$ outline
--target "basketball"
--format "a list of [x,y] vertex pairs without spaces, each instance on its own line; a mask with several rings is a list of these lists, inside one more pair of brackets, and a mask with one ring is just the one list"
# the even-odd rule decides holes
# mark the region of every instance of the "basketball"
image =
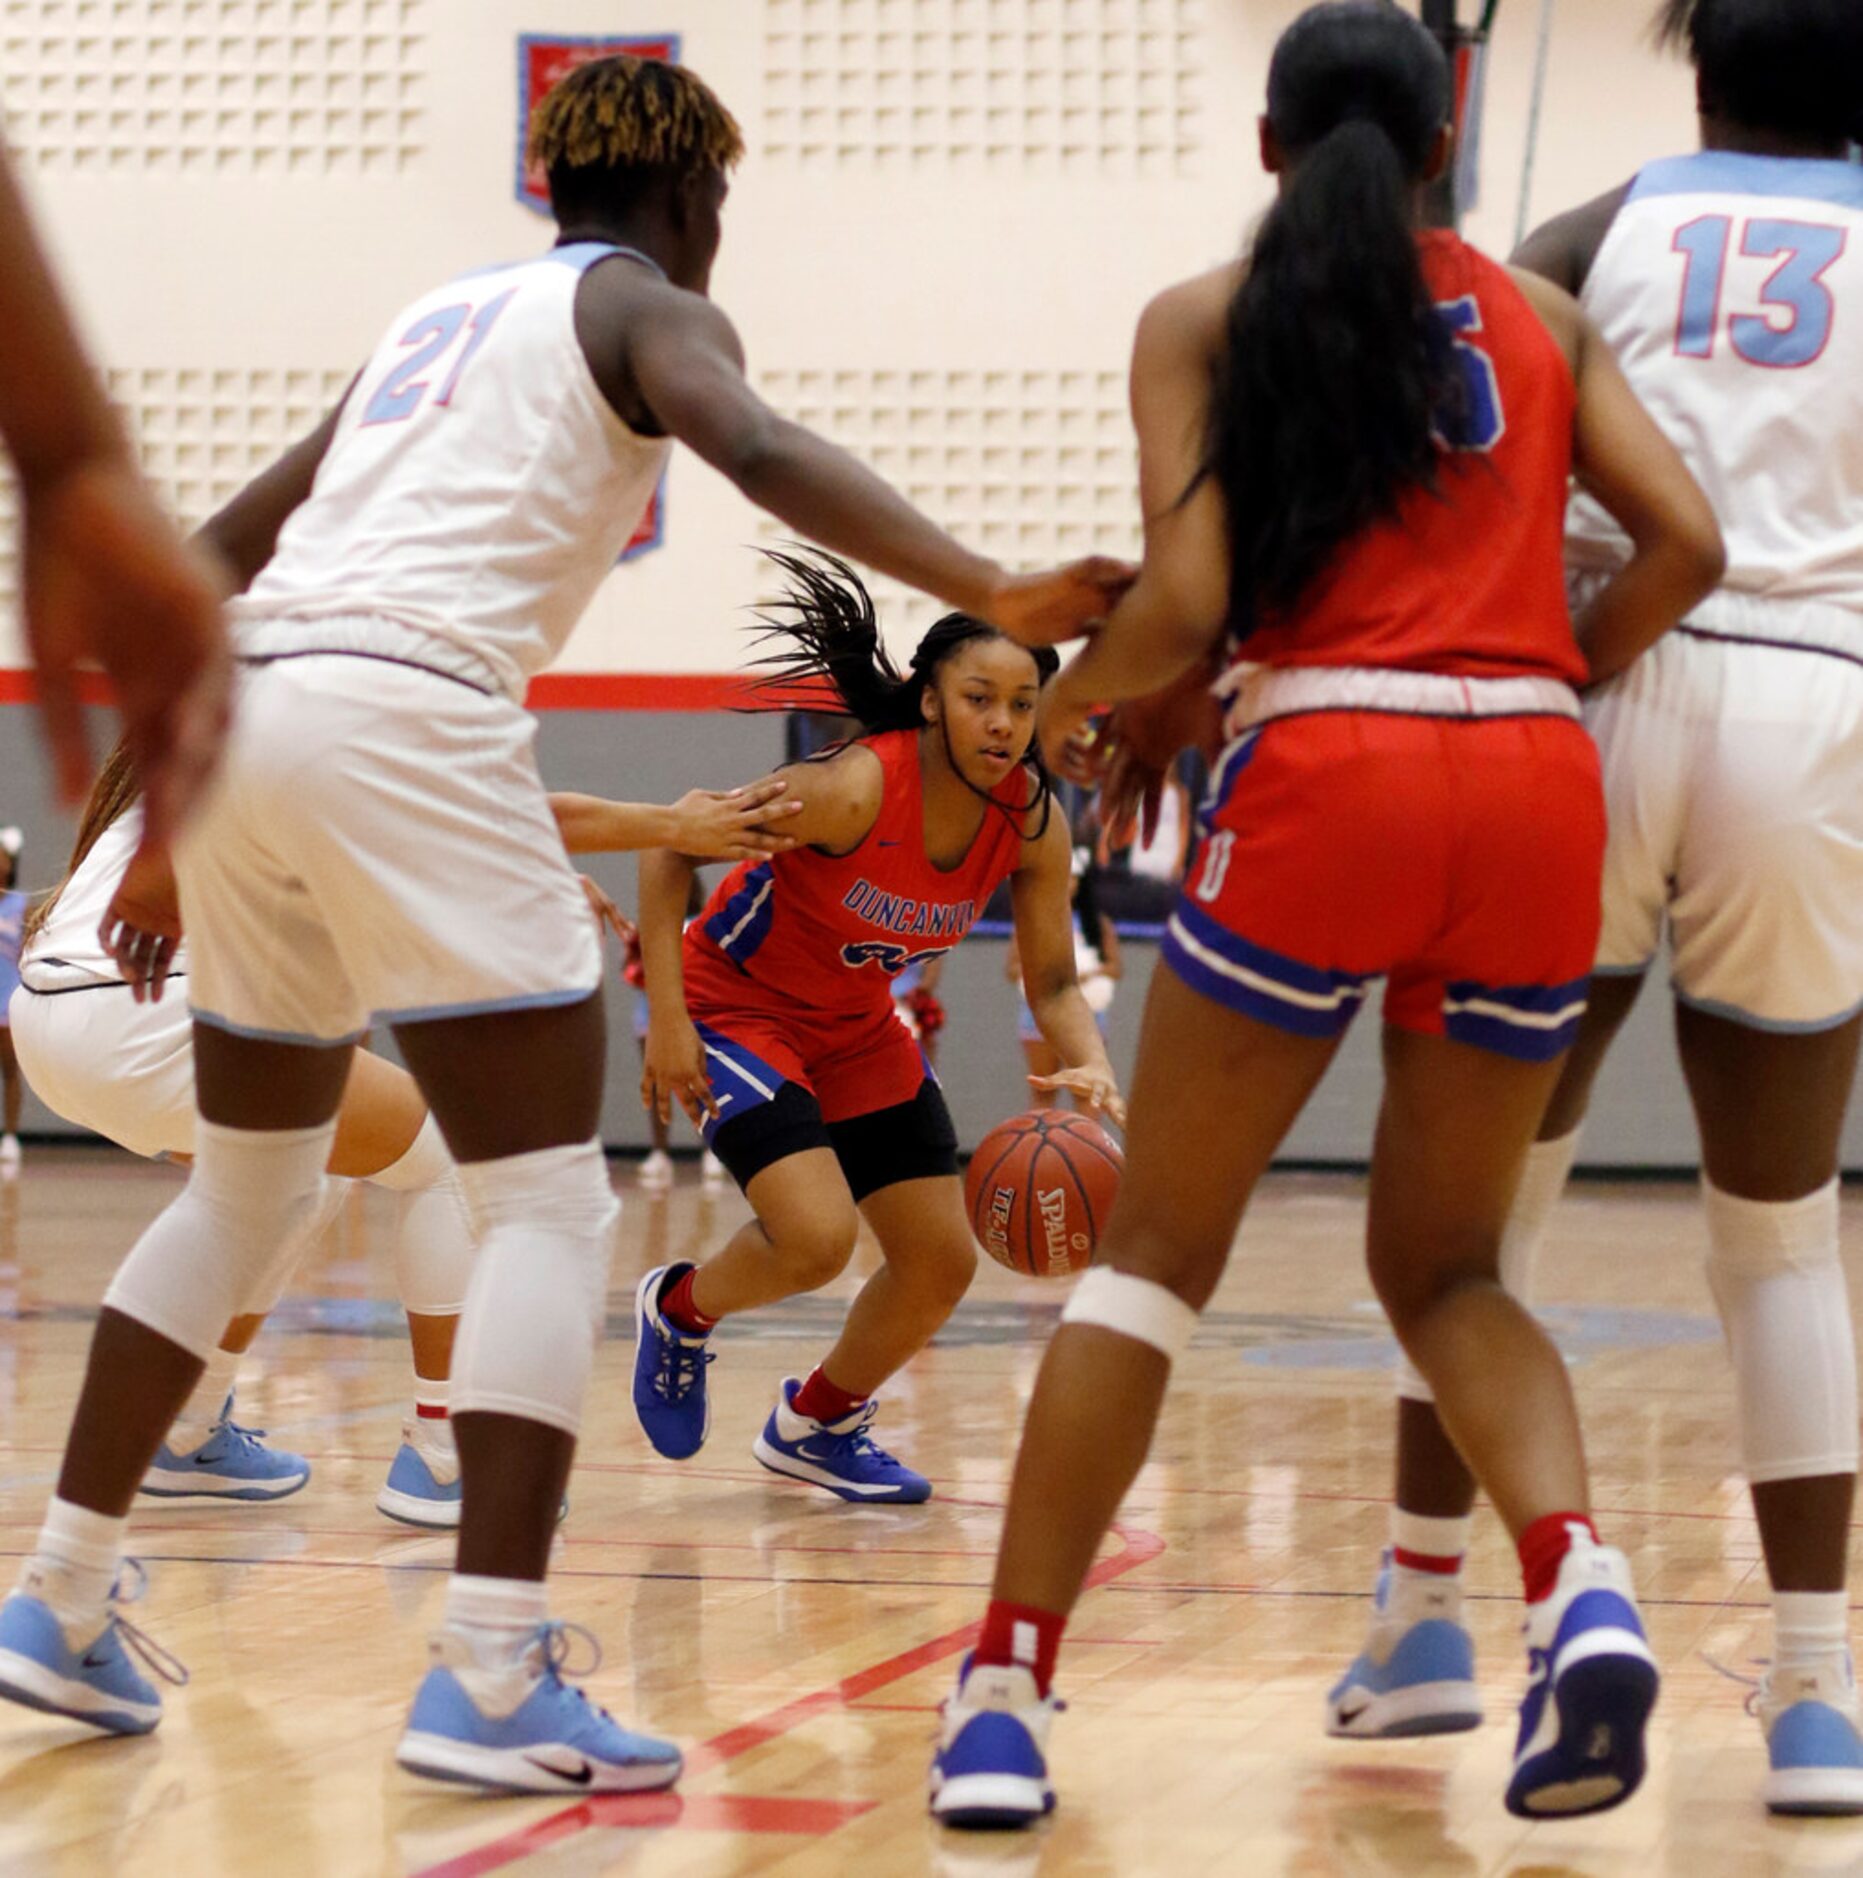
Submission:
[[975,1237],[991,1257],[1012,1272],[1042,1278],[1067,1278],[1087,1268],[1116,1196],[1123,1167],[1123,1152],[1096,1122],[1073,1111],[1052,1108],[1019,1114],[999,1124],[979,1143],[966,1175],[966,1202]]

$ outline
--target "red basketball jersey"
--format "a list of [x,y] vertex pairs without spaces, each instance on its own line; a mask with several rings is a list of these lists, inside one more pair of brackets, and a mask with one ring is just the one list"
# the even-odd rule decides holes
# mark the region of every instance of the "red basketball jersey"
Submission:
[[1506,270],[1448,232],[1430,231],[1419,237],[1425,278],[1452,333],[1469,395],[1450,436],[1441,436],[1439,491],[1406,490],[1395,518],[1372,526],[1345,543],[1291,613],[1273,617],[1238,643],[1237,658],[1271,665],[1372,666],[1471,676],[1544,675],[1581,683],[1587,669],[1572,632],[1563,570],[1563,535],[1572,457],[1576,388],[1565,354]]
[[[722,968],[736,1003],[755,1003],[758,987],[775,1002],[820,1011],[864,1012],[891,1007],[891,979],[909,964],[951,950],[963,937],[997,888],[1019,865],[1023,845],[1022,816],[989,808],[967,855],[949,872],[934,869],[926,853],[917,732],[902,729],[862,739],[883,765],[882,800],[875,823],[859,847],[840,857],[806,847],[738,866],[716,888],[702,916],[686,929],[685,958],[688,976],[718,988]],[[994,800],[1010,811],[1028,803],[1032,785],[1026,771],[1018,771],[997,789]]]

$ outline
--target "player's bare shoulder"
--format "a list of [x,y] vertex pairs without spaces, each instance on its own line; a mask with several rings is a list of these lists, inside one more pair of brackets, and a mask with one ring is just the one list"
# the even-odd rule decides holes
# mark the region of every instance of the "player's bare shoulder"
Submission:
[[677,285],[622,250],[588,267],[579,284],[575,304],[576,337],[599,388],[627,424],[646,434],[659,434],[663,429],[641,389],[636,360],[643,353],[672,346],[697,348],[722,354],[741,372],[746,357],[734,323],[708,296]]
[[790,785],[791,797],[803,804],[791,827],[805,843],[840,855],[858,847],[878,820],[884,796],[885,769],[878,755],[864,742],[855,741],[802,762],[785,766],[780,773]]
[[1220,349],[1227,312],[1246,273],[1246,262],[1238,258],[1166,288],[1152,298],[1140,317],[1134,352],[1159,357],[1193,355],[1212,359]]
[[1566,356],[1567,361],[1576,374],[1582,359],[1587,318],[1579,302],[1571,293],[1529,269],[1510,265],[1507,273]]

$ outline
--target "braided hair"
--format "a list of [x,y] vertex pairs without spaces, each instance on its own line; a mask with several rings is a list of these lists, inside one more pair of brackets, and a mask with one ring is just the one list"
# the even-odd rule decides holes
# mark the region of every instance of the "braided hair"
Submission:
[[[752,709],[837,709],[854,718],[867,735],[893,730],[925,731],[924,695],[936,685],[937,672],[965,645],[1008,636],[975,616],[954,612],[937,620],[922,637],[902,673],[882,640],[871,596],[851,565],[822,549],[765,550],[765,554],[788,580],[783,596],[759,609],[753,630],[759,643],[779,648],[752,662],[758,676],[751,689],[763,699]],[[1054,782],[1033,742],[1022,761],[1034,785],[1027,802],[1015,808],[965,778],[950,745],[948,727],[940,717],[939,726],[952,772],[986,803],[1018,820],[1032,810],[1041,812],[1034,839],[1046,832],[1054,803]],[[1043,685],[1058,670],[1059,654],[1047,647],[1027,649]]]

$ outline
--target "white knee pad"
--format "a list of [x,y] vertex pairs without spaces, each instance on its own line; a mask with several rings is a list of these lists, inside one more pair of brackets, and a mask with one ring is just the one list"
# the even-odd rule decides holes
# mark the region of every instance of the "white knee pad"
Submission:
[[399,1194],[395,1247],[397,1289],[402,1307],[413,1315],[456,1316],[463,1308],[475,1257],[475,1243],[463,1188],[436,1122],[430,1115],[407,1150],[397,1161],[370,1178],[370,1183]]
[[195,1159],[184,1192],[143,1234],[109,1286],[103,1302],[203,1359],[217,1346],[230,1320],[253,1310],[281,1261],[301,1253],[324,1199],[324,1175],[335,1122],[300,1130],[258,1131],[229,1128],[202,1120],[197,1123]]
[[1797,1200],[1779,1203],[1758,1202],[1725,1194],[1703,1180],[1709,1243],[1707,1269],[1734,1368],[1737,1408],[1746,1474],[1753,1484],[1855,1472],[1858,1465],[1858,1387],[1849,1299],[1839,1251],[1838,1182]]
[[1077,1282],[1062,1313],[1062,1323],[1098,1326],[1150,1346],[1174,1364],[1188,1344],[1199,1322],[1199,1312],[1167,1288],[1153,1281],[1098,1265],[1089,1269]]
[[321,1197],[303,1228],[282,1246],[274,1260],[249,1291],[245,1315],[268,1315],[276,1308],[297,1269],[321,1241],[347,1203],[356,1185],[351,1180],[325,1175]]
[[[1582,1131],[1576,1128],[1566,1136],[1535,1143],[1530,1147],[1503,1233],[1499,1262],[1500,1283],[1519,1303],[1532,1305],[1538,1257],[1552,1216],[1568,1182]],[[1400,1398],[1426,1403],[1435,1401],[1430,1386],[1400,1346],[1395,1388]]]
[[459,1167],[458,1173],[480,1241],[455,1347],[451,1391],[452,1414],[494,1411],[577,1433],[595,1346],[605,1321],[608,1280],[619,1208],[599,1142],[589,1142]]

